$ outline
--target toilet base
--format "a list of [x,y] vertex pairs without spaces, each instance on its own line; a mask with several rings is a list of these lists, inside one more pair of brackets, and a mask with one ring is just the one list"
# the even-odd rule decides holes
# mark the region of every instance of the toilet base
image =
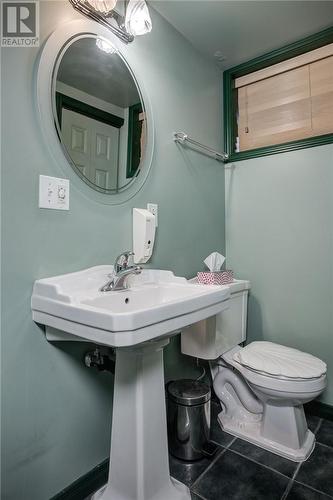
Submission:
[[218,416],[218,421],[223,431],[235,436],[283,457],[296,462],[301,462],[307,460],[313,451],[315,444],[315,436],[309,429],[307,431],[303,446],[301,448],[295,449],[289,448],[276,442],[269,440],[261,435],[262,421],[256,422],[240,422],[227,417],[221,412]]

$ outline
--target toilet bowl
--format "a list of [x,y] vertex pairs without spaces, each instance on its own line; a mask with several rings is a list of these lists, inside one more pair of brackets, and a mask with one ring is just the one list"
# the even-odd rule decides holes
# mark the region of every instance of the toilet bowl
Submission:
[[[214,379],[214,390],[220,400],[223,411],[219,414],[218,418],[223,430],[291,460],[298,461],[306,460],[312,452],[315,442],[314,434],[308,429],[304,413],[303,404],[310,401],[319,396],[326,386],[326,364],[317,358],[293,349],[289,349],[269,342],[256,342],[246,346],[254,351],[256,347],[264,351],[264,347],[282,348],[285,353],[289,352],[291,358],[290,369],[295,372],[294,377],[286,376],[288,372],[288,363],[284,367],[286,371],[278,375],[267,373],[270,369],[266,367],[267,372],[262,371],[260,365],[257,369],[243,365],[239,357],[241,351],[246,350],[238,346],[222,356],[224,363],[218,362],[218,372]],[[305,366],[300,366],[295,370],[293,361],[296,357],[305,359]],[[242,385],[245,383],[249,392],[247,396],[248,400],[244,400]],[[316,365],[312,371],[307,371],[306,364],[312,362]]]
[[305,461],[310,455],[315,445],[315,436],[308,428],[304,412],[303,405],[319,396],[326,386],[326,364],[318,358],[296,349],[265,341],[253,342],[243,347],[239,346],[246,338],[247,296],[250,282],[237,280],[230,285],[231,291],[230,308],[219,315],[191,326],[182,332],[181,344],[183,353],[210,361],[214,390],[221,403],[221,411],[218,416],[218,420],[223,430],[263,448],[296,462]]

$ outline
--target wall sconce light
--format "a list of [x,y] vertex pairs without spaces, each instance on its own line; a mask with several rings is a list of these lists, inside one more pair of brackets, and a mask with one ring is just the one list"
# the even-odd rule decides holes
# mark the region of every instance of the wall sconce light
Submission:
[[120,14],[114,9],[118,0],[68,0],[74,8],[84,15],[107,27],[113,33],[125,43],[127,44],[133,41],[135,36],[141,35],[150,32],[152,28],[152,24],[147,5],[145,0],[130,0],[126,3],[126,10],[124,16]]
[[117,0],[87,0],[87,3],[90,4],[93,9],[98,12],[104,15],[109,15],[114,8],[117,2]]
[[125,21],[125,27],[128,33],[134,36],[142,35],[150,32],[152,28],[152,24],[148,8],[146,2],[143,0],[129,0],[126,10]]

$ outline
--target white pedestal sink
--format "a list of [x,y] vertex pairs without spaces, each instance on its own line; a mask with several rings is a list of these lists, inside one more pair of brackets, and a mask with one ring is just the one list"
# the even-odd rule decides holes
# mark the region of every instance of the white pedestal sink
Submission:
[[184,278],[175,277],[171,271],[145,270],[141,275],[133,277],[130,288],[123,291],[102,293],[98,290],[108,279],[108,274],[112,272],[112,266],[99,266],[79,272],[35,281],[32,297],[32,312],[33,320],[46,326],[46,335],[49,341],[79,340],[92,342],[116,348],[116,365],[111,442],[110,469],[108,483],[93,496],[93,500],[183,500],[191,498],[188,488],[170,478],[169,471],[164,383],[163,350],[170,337],[184,327],[218,313],[228,307],[229,290],[227,286],[212,286],[191,284]]

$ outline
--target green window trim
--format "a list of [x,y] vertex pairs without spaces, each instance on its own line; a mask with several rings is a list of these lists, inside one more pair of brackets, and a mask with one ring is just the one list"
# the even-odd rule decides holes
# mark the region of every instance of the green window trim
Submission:
[[333,26],[320,32],[288,45],[263,55],[225,71],[223,75],[224,94],[224,148],[229,157],[227,161],[232,162],[280,153],[327,144],[333,143],[333,133],[294,141],[286,143],[263,147],[241,152],[235,152],[234,149],[237,127],[236,120],[236,104],[234,84],[235,79],[248,74],[284,61],[318,48],[333,42]]

